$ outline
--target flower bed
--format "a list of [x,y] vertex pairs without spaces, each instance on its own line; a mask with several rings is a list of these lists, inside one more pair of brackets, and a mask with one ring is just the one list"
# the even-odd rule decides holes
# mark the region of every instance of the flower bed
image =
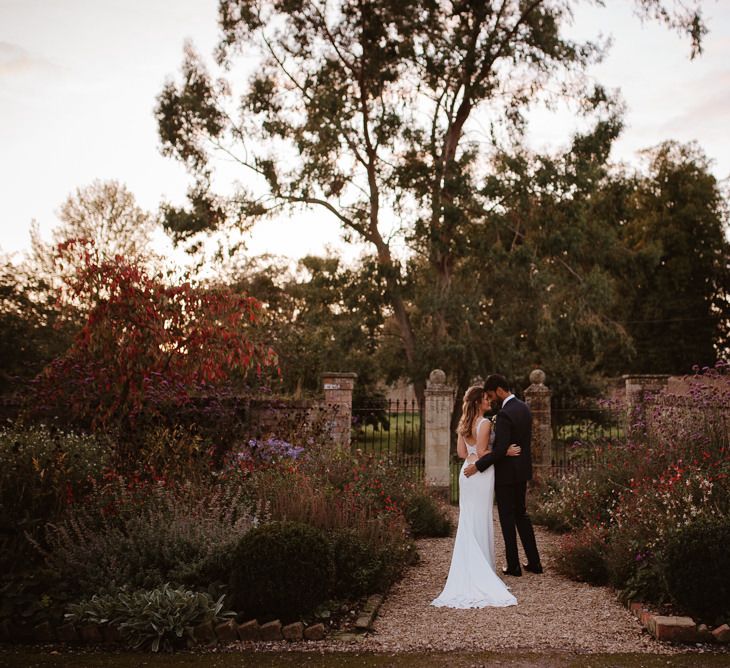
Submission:
[[[176,634],[194,623],[224,624],[216,615],[202,621],[215,601],[237,613],[237,623],[255,617],[264,625],[278,618],[286,628],[292,624],[336,626],[341,608],[358,609],[371,594],[386,591],[416,557],[412,536],[449,533],[450,525],[423,486],[390,462],[325,446],[266,437],[239,446],[207,470],[196,463],[194,476],[182,476],[178,461],[172,474],[146,468],[126,473],[110,468],[104,448],[68,437],[63,441],[84,455],[60,466],[64,453],[47,459],[54,462],[52,478],[38,471],[38,454],[48,451],[48,432],[17,430],[0,434],[0,455],[11,461],[18,442],[23,443],[24,468],[13,469],[27,481],[7,475],[6,495],[32,481],[46,496],[32,517],[18,516],[24,523],[12,526],[17,545],[3,544],[18,567],[2,576],[4,603],[0,623],[14,639],[31,637],[30,629],[64,629],[67,614],[76,614],[75,626],[89,626],[79,605],[86,601],[131,601],[132,591],[141,602],[149,594],[158,603],[190,595],[191,614],[178,620],[172,613],[165,637],[150,632],[151,620],[134,613],[146,606],[125,605],[124,628],[135,629],[128,642],[169,649],[176,646]],[[316,560],[292,579],[290,566],[299,558],[294,539],[318,551]],[[241,595],[254,589],[245,576],[255,563],[266,582],[255,597]],[[319,586],[301,588],[311,576]],[[266,596],[278,591],[276,602]],[[266,540],[249,540],[256,533]],[[174,434],[176,448],[182,435]],[[245,564],[235,558],[245,553]],[[328,573],[320,583],[319,571]]]
[[711,626],[730,621],[730,557],[726,547],[730,530],[730,450],[725,409],[730,403],[730,377],[722,365],[712,376],[723,379],[725,384],[714,383],[712,393],[695,390],[691,412],[681,410],[687,401],[655,401],[651,409],[650,429],[632,441],[607,446],[601,466],[550,482],[542,486],[534,513],[535,520],[554,529],[566,531],[556,563],[559,570],[571,578],[596,584],[610,583],[624,600],[640,600],[658,605],[667,603]]

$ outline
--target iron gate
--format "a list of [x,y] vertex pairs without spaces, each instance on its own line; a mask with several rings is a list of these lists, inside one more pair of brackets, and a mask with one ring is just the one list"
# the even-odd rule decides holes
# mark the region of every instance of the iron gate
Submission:
[[564,474],[589,469],[600,463],[606,446],[623,440],[625,435],[625,411],[615,407],[592,402],[570,403],[562,401],[554,404],[551,410],[552,440],[551,473],[558,476]]
[[385,400],[352,407],[352,424],[351,447],[353,452],[357,450],[390,460],[396,464],[411,470],[415,479],[422,481],[425,467],[424,426],[422,406],[415,400]]

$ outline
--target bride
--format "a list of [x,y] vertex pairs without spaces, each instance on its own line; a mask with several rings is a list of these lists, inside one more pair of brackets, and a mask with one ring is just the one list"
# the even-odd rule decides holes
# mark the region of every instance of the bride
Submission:
[[[463,473],[464,466],[476,460],[488,452],[494,439],[491,421],[481,416],[489,407],[489,400],[481,386],[472,386],[465,392],[461,418],[457,430],[457,450],[459,457],[465,460],[459,475],[459,520],[448,577],[442,593],[430,604],[437,607],[463,608],[500,607],[516,605],[517,601],[495,572],[495,560],[493,527],[494,467],[490,467],[482,473],[468,478]],[[505,454],[517,457],[521,448],[512,444]]]

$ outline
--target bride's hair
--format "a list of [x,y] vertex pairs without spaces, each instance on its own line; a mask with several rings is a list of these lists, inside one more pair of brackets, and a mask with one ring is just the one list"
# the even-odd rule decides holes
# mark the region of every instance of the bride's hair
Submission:
[[484,394],[483,386],[476,385],[468,388],[464,395],[462,409],[462,414],[457,427],[457,434],[464,436],[470,436],[474,419],[481,414],[480,407]]

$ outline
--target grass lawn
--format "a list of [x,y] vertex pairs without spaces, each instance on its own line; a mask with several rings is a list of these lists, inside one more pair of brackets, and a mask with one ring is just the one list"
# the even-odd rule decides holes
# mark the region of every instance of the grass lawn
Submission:
[[392,413],[388,416],[387,425],[379,424],[363,424],[353,428],[351,442],[352,449],[358,448],[364,452],[380,455],[388,455],[396,458],[417,456],[422,455],[423,450],[422,443],[421,416],[419,412],[408,412]]

